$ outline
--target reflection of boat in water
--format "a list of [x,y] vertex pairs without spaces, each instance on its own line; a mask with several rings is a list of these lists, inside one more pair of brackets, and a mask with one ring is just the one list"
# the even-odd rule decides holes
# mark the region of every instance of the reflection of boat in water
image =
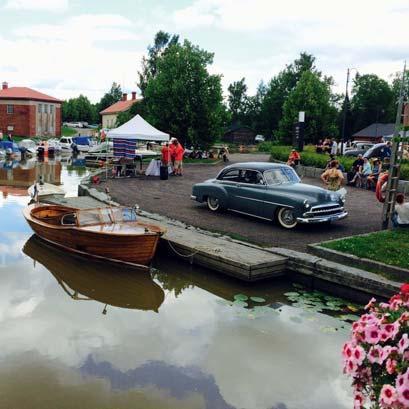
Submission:
[[[34,260],[40,263],[52,273],[67,294],[74,300],[94,300],[106,304],[122,308],[145,310],[152,310],[157,312],[164,300],[164,293],[161,287],[152,280],[149,272],[142,270],[135,274],[135,269],[111,263],[101,263],[75,255],[68,255],[64,251],[56,249],[34,235],[24,245],[23,252]],[[106,313],[106,305],[103,312]]]
[[67,250],[90,256],[112,261],[143,265],[149,264],[155,253],[159,238],[165,231],[162,227],[151,224],[144,223],[138,220],[134,209],[119,207],[111,207],[88,209],[77,209],[64,206],[33,204],[23,209],[23,214],[30,226],[37,235],[46,240]]

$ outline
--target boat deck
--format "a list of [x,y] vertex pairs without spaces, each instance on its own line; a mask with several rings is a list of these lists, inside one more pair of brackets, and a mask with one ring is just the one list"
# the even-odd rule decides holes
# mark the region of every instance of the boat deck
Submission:
[[[108,233],[119,235],[135,235],[139,234],[143,235],[149,232],[145,230],[145,226],[137,222],[128,222],[124,223],[106,224],[101,225],[79,226],[78,229],[80,230],[93,232]],[[152,232],[152,227],[151,229],[147,229]]]

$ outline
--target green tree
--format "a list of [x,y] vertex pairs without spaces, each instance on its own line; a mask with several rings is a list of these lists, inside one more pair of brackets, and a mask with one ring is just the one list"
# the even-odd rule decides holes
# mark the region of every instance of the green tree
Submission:
[[122,96],[122,91],[120,85],[115,82],[113,82],[110,90],[106,93],[104,95],[101,99],[99,103],[97,105],[97,109],[99,113],[113,104],[121,100]]
[[213,61],[213,54],[201,49],[185,40],[183,44],[175,43],[168,47],[165,53],[162,53],[156,62],[156,74],[148,79],[145,91],[144,109],[148,120],[155,126],[178,138],[185,144],[199,145],[205,147],[210,145],[221,132],[224,110],[220,75],[210,75],[207,68]]
[[172,35],[164,31],[160,31],[155,34],[154,43],[148,47],[148,57],[143,56],[142,61],[142,70],[138,74],[139,77],[138,86],[141,91],[142,96],[145,96],[145,91],[148,83],[150,79],[155,77],[157,72],[157,67],[158,61],[163,55],[169,47],[178,43],[179,41],[179,35]]
[[[258,131],[271,138],[274,132],[279,128],[279,124],[283,114],[284,104],[289,95],[295,88],[305,72],[311,72],[319,78],[322,78],[322,73],[318,71],[315,65],[315,57],[311,54],[302,51],[299,57],[290,64],[276,76],[272,78],[268,84],[263,87],[262,94],[260,101],[259,118]],[[331,85],[333,81],[331,77],[324,77],[324,81]]]
[[354,80],[352,92],[351,106],[353,125],[353,130],[357,131],[373,123],[394,122],[394,111],[392,107],[394,106],[394,93],[388,83],[384,80],[373,74],[367,74],[361,76],[357,74]]
[[337,115],[337,111],[336,107],[332,105],[332,98],[329,84],[327,80],[321,79],[319,74],[309,71],[305,71],[302,75],[296,86],[290,93],[284,104],[283,111],[283,115],[279,125],[279,136],[287,143],[291,142],[294,123],[298,120],[298,114],[301,110],[305,112],[305,141],[314,143],[325,136],[337,136],[338,131],[336,121]]
[[239,123],[243,124],[245,122],[245,117],[247,113],[248,105],[247,86],[245,83],[245,78],[242,78],[240,81],[236,81],[229,85],[228,90],[228,104],[229,110],[231,114],[231,119],[233,123]]
[[68,101],[64,101],[62,108],[62,121],[79,121],[91,123],[95,123],[97,119],[97,114],[95,105],[91,103],[87,97],[81,94],[79,97],[70,99]]

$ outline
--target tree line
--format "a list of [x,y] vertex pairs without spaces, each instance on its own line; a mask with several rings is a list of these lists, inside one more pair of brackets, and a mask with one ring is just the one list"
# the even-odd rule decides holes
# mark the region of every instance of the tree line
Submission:
[[[140,114],[154,126],[179,138],[183,143],[191,145],[208,146],[221,137],[230,126],[247,126],[268,139],[286,143],[291,141],[294,124],[297,120],[299,111],[305,111],[305,142],[314,142],[325,137],[339,137],[341,133],[344,108],[347,116],[345,134],[348,139],[353,133],[375,122],[385,123],[394,121],[399,90],[399,78],[396,73],[390,83],[373,74],[356,74],[352,81],[351,99],[334,92],[334,79],[317,70],[315,57],[305,52],[267,82],[260,82],[254,95],[249,95],[245,77],[229,85],[224,99],[221,83],[221,75],[210,74],[208,68],[213,62],[214,54],[200,48],[187,40],[182,41],[177,36],[159,30],[142,61],[142,69],[138,72],[137,81],[143,100],[133,105],[130,110],[119,115],[117,126],[125,122],[135,115]],[[69,100],[63,104],[63,120],[98,122],[98,112],[120,99],[122,92],[115,82],[99,103],[93,105],[83,96]],[[405,90],[409,90],[409,75],[405,82]]]

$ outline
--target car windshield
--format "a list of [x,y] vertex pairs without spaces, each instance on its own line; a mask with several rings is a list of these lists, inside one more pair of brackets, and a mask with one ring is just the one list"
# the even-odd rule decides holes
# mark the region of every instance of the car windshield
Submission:
[[280,167],[268,170],[264,172],[264,177],[267,185],[274,185],[286,183],[297,183],[301,180],[299,178],[293,169],[288,167]]

